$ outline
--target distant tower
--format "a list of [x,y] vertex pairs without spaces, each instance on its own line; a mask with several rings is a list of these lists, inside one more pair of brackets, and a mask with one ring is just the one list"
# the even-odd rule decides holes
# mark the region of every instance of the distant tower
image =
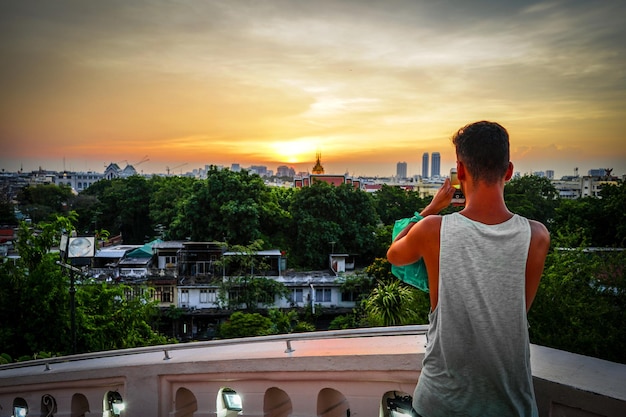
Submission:
[[431,177],[440,177],[440,153],[438,152],[434,152],[433,151],[431,160],[432,162]]
[[428,152],[425,152],[422,157],[422,178],[427,178],[430,176],[428,175],[429,169],[429,156]]
[[312,170],[312,173],[315,174],[324,174],[324,169],[322,165],[321,164],[321,152],[317,152],[316,155],[316,163]]
[[398,162],[397,165],[397,177],[401,179],[407,178],[407,163],[405,162]]

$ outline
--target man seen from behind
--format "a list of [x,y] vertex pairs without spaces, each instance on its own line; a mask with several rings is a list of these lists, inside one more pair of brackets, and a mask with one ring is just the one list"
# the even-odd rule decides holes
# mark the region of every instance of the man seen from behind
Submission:
[[387,252],[388,261],[397,266],[409,265],[423,258],[427,269],[430,301],[428,340],[422,369],[413,398],[413,408],[422,417],[453,416],[538,416],[532,380],[527,315],[537,291],[550,244],[550,237],[545,225],[510,212],[504,201],[504,188],[514,172],[510,157],[508,132],[498,123],[480,121],[461,128],[453,137],[457,159],[457,176],[466,199],[465,206],[460,212],[442,216],[437,214],[450,204],[455,190],[447,179],[429,205],[420,213],[424,218],[416,223],[410,223],[396,238]]

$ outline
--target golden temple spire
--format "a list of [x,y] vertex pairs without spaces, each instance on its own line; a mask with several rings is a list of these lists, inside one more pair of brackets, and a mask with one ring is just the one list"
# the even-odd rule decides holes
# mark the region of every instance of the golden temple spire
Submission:
[[322,165],[321,164],[321,152],[318,151],[316,154],[316,163],[312,170],[313,174],[324,174],[324,169]]

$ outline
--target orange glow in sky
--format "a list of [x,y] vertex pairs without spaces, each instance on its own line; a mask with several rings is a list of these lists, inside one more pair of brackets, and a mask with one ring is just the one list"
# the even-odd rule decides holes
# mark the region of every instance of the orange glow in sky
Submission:
[[513,162],[520,173],[553,169],[558,177],[597,168],[613,168],[614,175],[626,175],[626,44],[626,2],[559,1],[530,3],[526,1],[439,2],[412,0],[351,2],[324,0],[310,2],[271,0],[261,2],[199,1],[147,3],[122,1],[88,2],[34,0],[0,3],[0,168],[8,171],[46,169],[102,172],[110,162],[137,164],[138,172],[165,173],[166,168],[183,164],[189,170],[207,165],[265,165],[273,171],[279,164],[292,166],[298,171],[310,171],[320,151],[326,172],[359,175],[394,175],[397,161],[407,162],[409,175],[420,174],[422,153],[441,152],[443,173],[455,163],[450,137],[459,127],[477,120],[496,120],[510,130]]

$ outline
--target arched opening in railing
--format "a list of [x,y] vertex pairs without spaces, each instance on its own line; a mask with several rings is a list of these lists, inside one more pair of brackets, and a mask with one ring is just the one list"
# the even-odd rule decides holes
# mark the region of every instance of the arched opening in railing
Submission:
[[263,405],[264,417],[286,417],[290,416],[293,410],[291,399],[285,391],[275,387],[267,389],[264,396],[264,401]]
[[185,388],[180,388],[176,391],[175,400],[175,411],[173,415],[175,417],[192,417],[194,412],[198,410],[197,400],[193,393],[189,390]]
[[329,388],[324,388],[318,393],[317,408],[317,417],[350,417],[350,406],[345,396],[339,391]]
[[103,399],[103,417],[120,417],[122,412],[126,408],[121,395],[118,391],[107,391]]
[[380,406],[380,410],[379,417],[410,417],[415,416],[412,406],[412,396],[408,393],[397,391],[389,391],[384,394]]
[[12,416],[17,417],[25,417],[28,413],[28,405],[26,401],[22,398],[20,397],[16,397],[13,402],[13,412]]
[[71,404],[71,417],[85,417],[90,411],[89,403],[85,395],[79,393],[75,393],[72,397]]
[[234,417],[241,413],[243,409],[243,403],[242,399],[238,393],[234,390],[228,387],[222,387],[219,391],[216,399],[216,403],[217,417]]

